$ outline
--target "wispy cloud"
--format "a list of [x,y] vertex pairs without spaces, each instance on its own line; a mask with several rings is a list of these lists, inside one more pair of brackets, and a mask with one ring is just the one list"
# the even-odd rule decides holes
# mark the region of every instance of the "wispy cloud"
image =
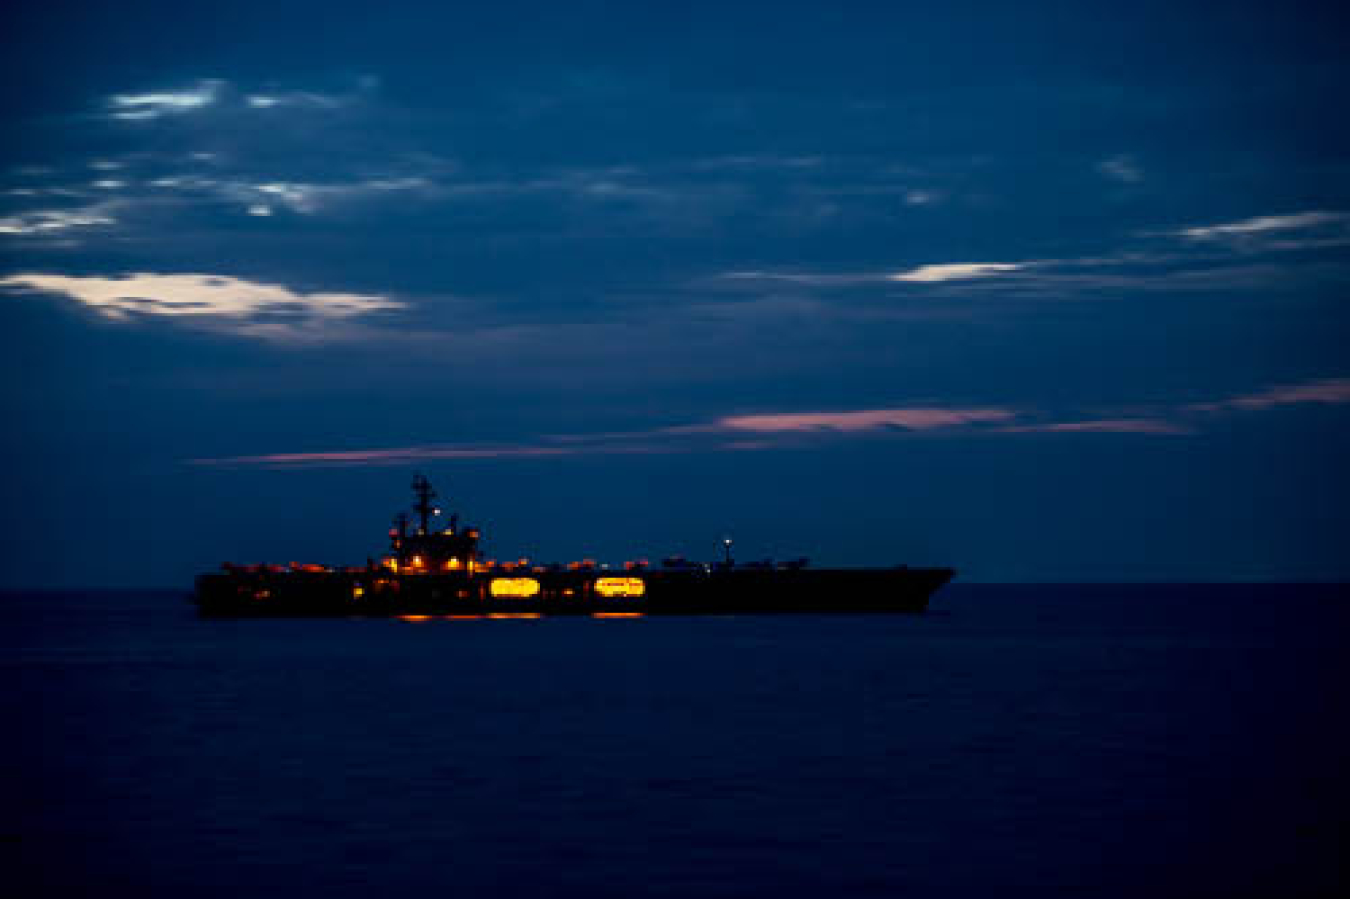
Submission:
[[117,94],[108,99],[112,118],[128,121],[149,121],[169,115],[179,115],[201,110],[214,104],[221,94],[225,82],[215,79],[207,79],[187,88],[132,94]]
[[1191,410],[1205,412],[1217,412],[1229,410],[1257,411],[1292,405],[1315,404],[1337,405],[1350,403],[1350,379],[1324,379],[1300,384],[1276,386],[1244,395],[1239,395],[1215,402],[1192,404],[1186,407]]
[[1098,172],[1108,178],[1126,184],[1134,184],[1142,181],[1144,177],[1143,170],[1132,156],[1127,154],[1120,154],[1103,160],[1096,165]]
[[409,464],[422,461],[439,460],[507,458],[534,458],[575,454],[581,452],[581,448],[561,446],[463,445],[428,445],[391,448],[267,454],[263,455],[191,460],[191,464],[214,466],[254,466],[284,468],[311,467],[386,466]]
[[107,99],[106,104],[110,118],[131,122],[151,121],[165,117],[212,110],[237,113],[293,110],[335,110],[350,106],[369,96],[378,84],[376,79],[367,77],[358,80],[354,88],[345,91],[329,92],[310,90],[276,89],[246,92],[222,79],[204,79],[185,87],[144,92],[115,94]]
[[794,156],[766,153],[753,153],[702,158],[693,161],[690,166],[696,170],[760,171],[767,170],[809,170],[821,167],[825,161],[822,157],[811,155],[798,155]]
[[392,192],[426,190],[432,187],[427,179],[419,177],[403,177],[360,180],[348,183],[333,183],[323,184],[296,182],[268,182],[252,184],[236,182],[224,186],[225,194],[243,197],[247,202],[251,214],[259,214],[258,208],[279,205],[294,212],[304,214],[314,213],[326,204]]
[[1231,222],[1211,225],[1187,227],[1174,232],[1179,236],[1199,241],[1238,238],[1339,224],[1350,220],[1350,214],[1334,211],[1308,211],[1290,214],[1259,216]]
[[251,215],[266,216],[280,209],[303,215],[312,215],[338,204],[357,201],[398,192],[413,191],[432,192],[436,187],[429,179],[419,176],[409,176],[357,179],[346,182],[314,182],[271,180],[250,180],[210,177],[198,175],[166,175],[150,181],[150,187],[189,198],[204,197],[237,205]]
[[707,421],[635,431],[548,435],[529,441],[501,444],[428,444],[400,447],[271,454],[192,460],[193,464],[224,466],[253,466],[274,467],[398,465],[425,460],[544,457],[549,456],[625,454],[662,454],[696,452],[737,452],[799,446],[809,441],[859,435],[867,432],[922,431],[962,428],[1002,422],[1017,417],[1015,410],[917,407],[835,412],[771,413],[725,416]]
[[34,210],[0,218],[0,234],[21,235],[49,234],[75,228],[114,225],[116,221],[111,214],[111,206],[107,204],[95,204],[79,209],[53,210]]
[[249,94],[246,98],[246,102],[249,107],[256,109],[311,108],[318,109],[332,109],[343,105],[344,99],[337,96],[304,91],[290,91],[286,92]]
[[771,413],[725,417],[717,420],[717,425],[728,430],[768,433],[827,431],[852,432],[880,429],[922,430],[1011,420],[1018,414],[1012,410],[996,408],[954,409],[915,407],[834,412]]
[[1195,433],[1195,429],[1186,424],[1159,418],[1109,418],[1103,419],[1013,425],[1000,429],[1009,432],[1078,433],[1097,433],[1179,435]]
[[904,201],[907,206],[929,206],[941,203],[945,196],[941,191],[915,188],[906,190],[904,194]]
[[78,302],[111,320],[127,321],[139,316],[162,317],[191,325],[265,339],[293,339],[317,336],[326,325],[405,307],[403,303],[378,295],[297,291],[284,286],[219,275],[135,273],[119,277],[79,277],[54,274],[27,273],[0,278],[0,288],[64,296]]
[[726,272],[716,277],[720,280],[781,282],[806,286],[835,287],[874,283],[898,282],[928,284],[991,278],[1020,271],[1028,267],[1029,263],[941,263],[924,265],[898,272],[873,271],[824,273],[751,270]]
[[966,280],[992,277],[1020,270],[1026,266],[1018,263],[948,263],[923,265],[913,269],[889,275],[888,279],[894,281],[918,283],[931,283]]
[[[806,291],[848,290],[885,284],[904,284],[923,289],[927,296],[946,298],[984,296],[1062,297],[1104,293],[1249,291],[1290,284],[1297,279],[1343,278],[1348,266],[1341,260],[1283,262],[1274,258],[1253,258],[1262,254],[1298,249],[1338,248],[1350,242],[1350,229],[1327,228],[1289,238],[1234,239],[1233,244],[1203,245],[1202,240],[1174,250],[1121,251],[1113,254],[1063,258],[1040,258],[1017,262],[928,264],[890,274],[876,270],[832,272],[749,270],[724,272],[704,281],[700,286],[750,292],[777,291],[780,286],[796,287]],[[846,313],[848,306],[837,302],[823,308],[835,315]],[[1152,232],[1175,238],[1180,232]],[[1241,246],[1240,258],[1234,258],[1234,246]]]
[[876,435],[936,432],[988,437],[1015,434],[1047,434],[1187,436],[1198,433],[1206,418],[1196,413],[1264,410],[1292,404],[1350,404],[1350,379],[1327,379],[1295,385],[1276,387],[1211,403],[1156,407],[1144,414],[1093,418],[1080,415],[1055,419],[1025,408],[1002,406],[961,407],[909,406],[880,409],[774,412],[727,415],[690,423],[632,431],[546,435],[518,442],[437,444],[262,454],[190,460],[191,464],[230,467],[388,466],[430,460],[527,458],[584,455],[762,451],[823,446],[838,441]]

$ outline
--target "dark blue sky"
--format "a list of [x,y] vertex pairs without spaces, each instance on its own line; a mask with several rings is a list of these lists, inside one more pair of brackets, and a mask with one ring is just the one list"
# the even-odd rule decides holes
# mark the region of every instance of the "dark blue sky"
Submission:
[[425,471],[467,518],[485,526],[491,554],[549,559],[711,556],[729,532],[745,557],[809,555],[820,564],[950,564],[976,580],[1338,578],[1350,576],[1350,357],[1350,128],[1344,114],[1350,32],[1331,4],[842,4],[427,5],[194,5],[10,3],[0,14],[5,138],[0,150],[0,314],[5,332],[2,584],[180,584],[223,560],[358,562],[378,551],[413,470]]

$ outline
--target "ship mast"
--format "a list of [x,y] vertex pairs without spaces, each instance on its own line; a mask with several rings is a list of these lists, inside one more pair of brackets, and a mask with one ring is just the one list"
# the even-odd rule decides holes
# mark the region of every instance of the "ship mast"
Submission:
[[419,473],[414,476],[412,487],[417,497],[417,502],[413,507],[419,518],[419,535],[424,535],[428,533],[429,518],[434,514],[439,514],[439,510],[432,505],[432,499],[436,497],[436,494],[427,478]]

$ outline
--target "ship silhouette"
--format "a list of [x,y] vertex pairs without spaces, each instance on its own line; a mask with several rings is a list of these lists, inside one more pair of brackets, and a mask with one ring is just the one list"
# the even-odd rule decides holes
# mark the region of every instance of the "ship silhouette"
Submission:
[[724,539],[722,560],[704,563],[671,556],[657,565],[632,561],[617,571],[588,560],[566,564],[533,565],[526,559],[508,563],[481,558],[481,529],[461,524],[458,514],[450,514],[441,527],[436,490],[420,473],[413,478],[414,518],[400,512],[389,532],[389,552],[358,567],[333,567],[315,564],[245,565],[226,563],[221,570],[197,576],[194,598],[201,613],[208,616],[517,616],[560,615],[628,616],[674,614],[740,614],[814,612],[919,612],[926,609],[931,595],[956,574],[947,567],[812,568],[804,558],[778,563],[767,561],[739,565],[732,556],[732,540]]

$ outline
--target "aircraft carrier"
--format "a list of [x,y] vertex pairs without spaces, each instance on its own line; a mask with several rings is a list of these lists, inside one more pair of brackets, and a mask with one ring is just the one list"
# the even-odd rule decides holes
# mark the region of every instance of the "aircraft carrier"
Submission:
[[461,525],[457,513],[443,520],[432,484],[419,474],[414,479],[414,518],[400,512],[389,532],[389,553],[355,568],[295,563],[284,565],[226,563],[221,570],[197,576],[194,599],[202,616],[373,616],[476,618],[588,615],[596,617],[636,617],[644,615],[741,614],[851,612],[921,612],[927,608],[930,596],[956,574],[944,567],[813,568],[804,560],[739,564],[732,557],[730,539],[724,542],[724,558],[707,564],[669,557],[656,566],[640,560],[615,569],[588,560],[563,564],[535,565],[524,559],[508,562],[481,558],[481,529]]

